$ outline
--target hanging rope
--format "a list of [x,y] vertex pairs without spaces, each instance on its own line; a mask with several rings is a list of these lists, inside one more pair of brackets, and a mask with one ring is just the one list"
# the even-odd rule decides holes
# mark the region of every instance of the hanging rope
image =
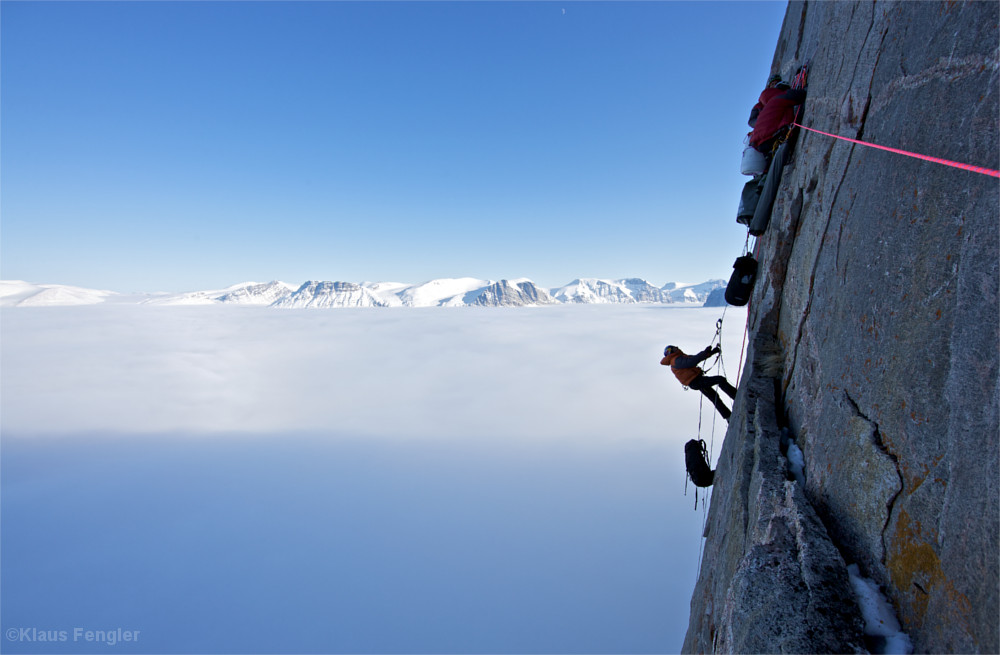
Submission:
[[[710,347],[717,343],[720,349],[713,364],[706,370],[711,372],[717,365],[725,377],[725,367],[721,348],[724,320],[728,305],[726,305],[720,318],[716,321],[716,332],[711,342]],[[699,553],[697,569],[700,573],[702,563],[705,540],[704,536],[707,523],[707,512],[709,501],[707,497],[702,503],[702,518],[701,533],[699,539]],[[710,442],[708,459],[710,463],[715,460],[714,439],[716,424],[718,415],[713,405]],[[698,438],[701,439],[701,429],[704,400],[704,394],[699,394],[699,413]],[[697,511],[697,491],[695,509]]]
[[[709,348],[718,345],[720,349],[712,363],[705,370],[706,373],[711,371],[717,367],[721,360],[721,334],[723,319],[719,318],[716,323],[716,331],[709,345]],[[725,314],[725,309],[724,307],[723,317]]]
[[[709,345],[710,348],[716,345],[720,346],[714,362],[704,370],[707,374],[717,367],[723,376],[727,376],[722,351],[722,333],[726,311],[728,310],[728,305],[724,307],[722,316],[716,321],[716,331]],[[704,394],[699,394],[699,414],[697,438],[701,440],[702,419],[704,403]],[[716,422],[716,413],[713,411],[713,417],[709,453],[714,458],[714,437]]]
[[[709,349],[718,343],[720,350],[712,364],[705,368],[706,373],[719,366],[721,371],[725,374],[725,369],[721,351],[721,344],[722,330],[725,314],[728,308],[728,305],[724,307],[722,316],[716,322],[716,331],[710,342]],[[699,392],[698,426],[697,429],[697,439],[701,442],[702,428],[702,422],[705,396]],[[710,439],[709,458],[710,463],[714,455],[714,444],[715,422],[714,412]],[[695,502],[694,509],[697,510],[698,506],[698,488],[696,485],[695,492]],[[685,496],[687,492],[688,476],[686,474],[685,479]],[[703,501],[703,508],[705,504]]]
[[[717,343],[720,348],[715,361],[709,371],[717,365],[723,377],[726,377],[726,371],[722,351],[722,333],[725,315],[728,305],[723,309],[723,315],[717,320],[716,327],[716,334],[713,343]],[[710,461],[713,461],[715,456],[714,447],[714,438],[717,416],[717,412],[713,412],[712,428],[711,432],[709,452],[711,457]]]
[[923,160],[990,176],[1000,178],[1000,170],[996,170],[978,166],[971,165],[890,147],[862,141],[825,132],[812,128],[806,127],[795,121],[794,126],[813,132],[837,139],[847,141],[852,143],[887,151]]
[[702,522],[701,533],[699,536],[699,551],[698,562],[696,570],[700,573],[702,563],[705,540],[704,536],[707,523],[707,502],[703,502],[702,507]]

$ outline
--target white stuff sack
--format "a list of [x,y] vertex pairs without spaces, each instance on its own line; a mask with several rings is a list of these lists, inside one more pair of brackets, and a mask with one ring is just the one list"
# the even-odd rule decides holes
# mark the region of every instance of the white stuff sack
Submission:
[[749,145],[749,133],[744,140],[745,147],[743,152],[740,172],[744,175],[754,176],[763,174],[767,168],[767,163],[764,154]]

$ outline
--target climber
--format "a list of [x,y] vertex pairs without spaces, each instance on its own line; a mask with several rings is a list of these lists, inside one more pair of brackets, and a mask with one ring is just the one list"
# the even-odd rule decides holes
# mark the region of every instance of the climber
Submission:
[[795,119],[795,106],[802,104],[806,96],[806,89],[793,89],[777,75],[773,75],[752,109],[748,123],[753,129],[750,135],[749,144],[762,153],[769,156],[776,141],[782,137]]
[[724,419],[728,420],[731,414],[730,410],[712,387],[718,385],[731,399],[735,398],[736,389],[722,376],[706,376],[698,364],[713,355],[722,351],[718,345],[714,347],[708,347],[696,355],[687,355],[676,346],[668,345],[665,349],[661,365],[670,366],[671,370],[680,382],[685,386],[702,392],[704,396],[710,400]]

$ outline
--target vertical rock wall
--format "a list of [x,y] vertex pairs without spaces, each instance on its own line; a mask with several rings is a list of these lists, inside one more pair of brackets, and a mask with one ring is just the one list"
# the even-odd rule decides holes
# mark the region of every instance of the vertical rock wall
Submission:
[[[883,586],[918,652],[999,652],[1000,423],[998,416],[1000,182],[993,178],[802,132],[784,176],[768,230],[759,240],[758,258],[762,268],[751,306],[751,329],[757,338],[748,360],[759,363],[764,342],[779,380],[778,410],[806,454],[805,495],[839,552]],[[772,66],[788,78],[807,60],[811,66],[804,124],[827,132],[992,168],[1000,167],[999,3],[985,2],[791,2]],[[759,438],[735,412],[716,478],[701,577],[693,601],[686,651],[741,650],[718,635],[747,629],[728,624],[736,615],[722,610],[747,571],[745,558],[762,544],[733,507],[756,502],[727,470],[760,454]],[[763,377],[760,366],[751,366],[741,384],[748,395]],[[779,639],[761,650],[786,650]],[[819,640],[809,650],[828,650]]]

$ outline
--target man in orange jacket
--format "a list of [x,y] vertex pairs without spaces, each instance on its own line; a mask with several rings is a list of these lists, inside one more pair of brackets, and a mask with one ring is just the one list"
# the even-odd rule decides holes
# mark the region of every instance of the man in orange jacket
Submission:
[[709,399],[724,419],[728,420],[731,414],[730,410],[712,387],[717,386],[723,390],[731,399],[735,398],[736,389],[722,376],[707,376],[697,364],[722,351],[719,346],[707,348],[695,355],[687,355],[676,346],[668,345],[665,349],[661,365],[670,366],[671,370],[680,382],[685,386],[702,392],[705,397]]

